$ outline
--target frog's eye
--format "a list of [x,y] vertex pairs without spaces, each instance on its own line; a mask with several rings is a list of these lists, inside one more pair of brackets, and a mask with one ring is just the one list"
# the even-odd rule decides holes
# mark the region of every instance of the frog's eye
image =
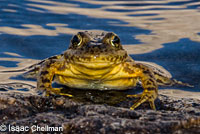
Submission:
[[120,43],[120,38],[118,36],[114,36],[114,37],[111,41],[111,45],[118,48]]
[[81,39],[76,35],[72,38],[71,42],[73,45],[77,47],[78,45],[79,47],[81,43]]

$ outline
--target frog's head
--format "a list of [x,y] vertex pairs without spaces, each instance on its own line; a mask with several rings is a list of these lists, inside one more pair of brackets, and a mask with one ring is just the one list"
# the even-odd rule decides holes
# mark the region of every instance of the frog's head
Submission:
[[84,32],[79,32],[75,35],[72,37],[71,42],[69,48],[65,53],[65,59],[69,62],[75,64],[80,64],[85,66],[89,68],[100,68],[109,66],[114,64],[118,64],[124,62],[127,57],[127,53],[122,47],[121,42],[120,44],[120,39],[115,33],[109,32],[90,32],[86,31]]

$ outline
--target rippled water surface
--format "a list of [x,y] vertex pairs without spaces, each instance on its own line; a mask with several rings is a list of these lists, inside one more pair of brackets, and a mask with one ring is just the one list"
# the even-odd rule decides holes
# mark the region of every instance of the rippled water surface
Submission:
[[[170,87],[170,89],[178,89],[198,93],[200,92],[200,5],[199,0],[86,0],[82,1],[78,0],[0,0],[0,71],[5,71],[22,69],[50,56],[62,53],[68,46],[71,36],[81,30],[97,30],[112,31],[120,36],[123,46],[135,60],[153,62],[162,66],[171,73],[174,78],[191,84],[195,86],[194,88],[180,87]],[[30,91],[34,92],[34,87],[36,86],[36,82],[32,80],[26,80],[22,79],[18,76],[19,72],[0,73],[1,88],[3,92],[8,91],[17,91],[19,92]]]

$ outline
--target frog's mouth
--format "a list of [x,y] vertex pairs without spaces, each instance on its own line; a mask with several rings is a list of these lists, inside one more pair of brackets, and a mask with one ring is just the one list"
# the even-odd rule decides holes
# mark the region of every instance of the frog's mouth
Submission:
[[99,69],[100,68],[104,68],[124,62],[127,57],[127,53],[126,55],[125,51],[121,51],[123,52],[118,52],[106,54],[105,53],[95,54],[86,54],[88,53],[82,54],[76,52],[75,54],[70,53],[66,54],[65,53],[65,58],[67,62],[74,64],[76,64],[89,68]]

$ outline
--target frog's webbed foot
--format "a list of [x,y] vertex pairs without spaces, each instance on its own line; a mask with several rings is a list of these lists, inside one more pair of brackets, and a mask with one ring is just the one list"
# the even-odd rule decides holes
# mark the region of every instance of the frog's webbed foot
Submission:
[[[151,108],[155,110],[156,110],[156,108],[154,102],[157,97],[158,93],[158,86],[156,82],[155,77],[153,74],[152,70],[145,66],[146,65],[140,64],[132,64],[132,67],[128,70],[134,77],[138,77],[140,80],[142,84],[142,86],[144,90],[142,94],[134,95],[127,95],[127,97],[129,97],[140,98],[137,101],[130,109],[133,110],[139,106],[143,103],[145,102],[149,102]],[[126,66],[130,66],[130,63],[129,65]]]
[[156,108],[154,102],[157,96],[158,95],[154,92],[150,91],[145,91],[141,94],[133,95],[127,95],[127,97],[135,98],[139,98],[134,105],[131,106],[130,109],[133,110],[143,103],[145,102],[149,102],[151,109],[156,110]]
[[46,92],[45,96],[49,96],[50,94],[63,95],[61,96],[73,97],[73,95],[65,93],[62,93],[61,90],[63,88],[50,88],[52,89],[47,89]]

